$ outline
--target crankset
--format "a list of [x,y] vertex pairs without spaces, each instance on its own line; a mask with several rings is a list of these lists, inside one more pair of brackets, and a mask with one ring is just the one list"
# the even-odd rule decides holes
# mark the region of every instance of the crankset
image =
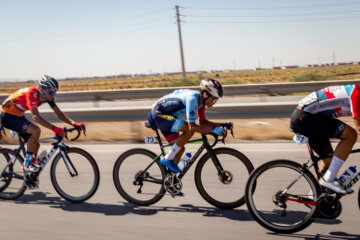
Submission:
[[342,210],[342,206],[339,200],[334,198],[333,196],[323,196],[322,198],[321,196],[317,202],[317,204],[319,211],[318,217],[320,218],[329,219],[334,219],[338,217],[341,214]]
[[25,176],[24,181],[26,186],[30,189],[34,189],[38,187],[39,183],[38,173],[26,172],[25,171]]
[[180,179],[174,174],[170,174],[172,175],[167,175],[164,179],[164,180],[163,184],[166,191],[170,193],[170,194],[174,196],[181,192],[182,188],[182,184],[181,179]]

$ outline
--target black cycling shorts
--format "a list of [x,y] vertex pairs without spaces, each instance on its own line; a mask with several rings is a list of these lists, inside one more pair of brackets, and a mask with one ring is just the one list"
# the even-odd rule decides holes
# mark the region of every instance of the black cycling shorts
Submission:
[[24,117],[26,116],[23,116],[21,117],[2,112],[1,113],[1,125],[6,128],[12,130],[16,132],[26,141],[31,137],[31,134],[26,133],[26,131],[31,122]]
[[303,135],[309,138],[309,143],[311,148],[322,157],[333,153],[333,149],[331,145],[330,138],[340,138],[344,129],[345,129],[346,124],[341,121],[337,119],[332,117],[319,114],[312,114],[305,111],[297,108],[293,112],[291,116],[290,125],[291,129],[295,132]]

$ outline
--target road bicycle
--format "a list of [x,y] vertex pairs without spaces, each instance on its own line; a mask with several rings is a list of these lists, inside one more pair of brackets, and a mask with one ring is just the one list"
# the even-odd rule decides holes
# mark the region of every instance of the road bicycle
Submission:
[[[212,145],[205,134],[201,134],[201,138],[191,140],[187,143],[203,143],[194,155],[188,162],[181,174],[175,174],[159,163],[160,156],[165,156],[165,148],[173,145],[171,144],[163,144],[157,128],[153,128],[156,137],[150,137],[152,143],[158,143],[161,151],[160,154],[156,154],[146,149],[138,148],[129,150],[120,155],[116,161],[113,170],[113,178],[115,186],[120,195],[127,201],[136,205],[147,206],[157,202],[167,193],[174,197],[182,191],[182,179],[203,151],[206,150],[206,154],[203,155],[198,162],[195,171],[195,182],[197,189],[203,198],[209,203],[216,207],[224,209],[230,209],[238,207],[244,204],[244,188],[246,180],[250,173],[254,168],[249,159],[242,153],[234,149],[224,147],[213,149],[219,140],[225,143],[225,139],[227,135],[227,130],[221,139],[215,136]],[[151,128],[150,124],[146,122],[144,127]]]
[[[306,228],[317,218],[326,219],[335,219],[342,213],[342,206],[340,200],[344,195],[335,193],[330,190],[320,186],[317,179],[320,179],[321,175],[318,165],[321,158],[315,155],[305,136],[297,134],[298,143],[307,145],[311,159],[302,164],[289,160],[274,160],[263,164],[253,171],[248,180],[245,191],[246,204],[252,216],[258,223],[267,229],[279,233],[293,233]],[[344,189],[351,188],[360,177],[360,171],[356,176]],[[360,149],[355,149],[350,153],[359,153]],[[358,197],[358,204],[360,209],[360,191]]]
[[[24,159],[21,155],[22,152],[25,157],[25,143],[18,133],[19,147],[15,150],[4,148],[0,148],[0,199],[13,200],[22,196],[27,188],[37,188],[39,181],[39,176],[42,171],[50,160],[53,159],[50,170],[50,176],[52,184],[58,194],[65,199],[74,203],[80,203],[90,198],[96,191],[98,187],[100,179],[99,169],[94,159],[89,153],[82,149],[73,147],[68,147],[63,141],[63,137],[59,136],[48,138],[39,139],[40,142],[51,142],[53,147],[44,159],[39,162],[40,170],[35,173],[28,172],[24,173],[22,166]],[[81,135],[81,130],[77,128],[68,129],[64,128],[66,139],[69,133],[77,129],[77,135],[73,138],[69,140],[73,141]],[[58,148],[59,152],[53,157]]]

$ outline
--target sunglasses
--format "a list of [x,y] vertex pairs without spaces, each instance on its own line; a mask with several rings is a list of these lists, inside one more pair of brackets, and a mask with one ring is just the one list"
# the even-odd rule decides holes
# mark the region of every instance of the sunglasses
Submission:
[[48,91],[48,93],[50,96],[54,96],[56,93],[56,91]]

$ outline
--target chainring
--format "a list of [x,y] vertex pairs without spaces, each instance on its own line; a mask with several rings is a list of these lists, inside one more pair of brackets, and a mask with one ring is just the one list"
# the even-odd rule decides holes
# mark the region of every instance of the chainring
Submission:
[[342,206],[339,200],[334,201],[333,202],[334,198],[333,196],[322,196],[317,202],[317,204],[319,212],[318,216],[319,218],[328,219],[334,219],[338,217],[341,214],[342,210]]
[[165,176],[163,184],[166,191],[170,193],[171,195],[175,195],[181,192],[182,188],[182,184],[181,179],[180,179],[174,174]]

